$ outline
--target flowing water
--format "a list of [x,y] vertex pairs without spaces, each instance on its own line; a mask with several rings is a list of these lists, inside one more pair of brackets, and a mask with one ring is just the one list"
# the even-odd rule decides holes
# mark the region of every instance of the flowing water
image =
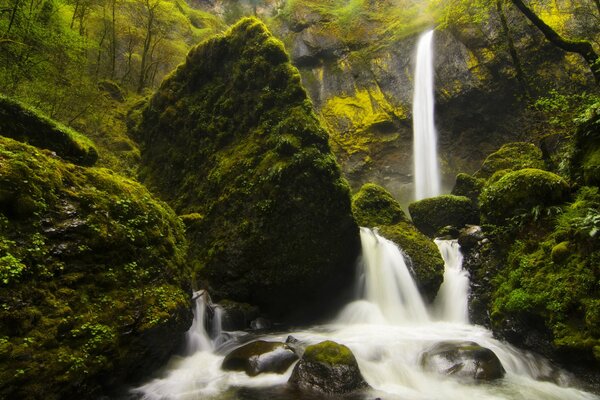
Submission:
[[[436,241],[446,261],[445,280],[432,309],[428,310],[417,290],[401,251],[392,243],[369,229],[361,228],[363,254],[359,279],[359,298],[345,307],[331,324],[282,333],[253,336],[264,340],[284,341],[289,334],[308,344],[330,339],[346,345],[354,352],[363,376],[373,389],[360,395],[359,399],[410,400],[460,400],[467,399],[490,400],[512,399],[527,400],[567,400],[600,399],[596,396],[567,386],[571,378],[540,358],[494,339],[490,331],[468,323],[467,313],[468,275],[462,270],[459,247],[456,241]],[[194,346],[196,352],[180,357],[174,357],[157,378],[132,391],[144,399],[182,399],[248,400],[264,399],[295,400],[299,394],[291,394],[284,389],[293,367],[283,375],[267,374],[251,377],[242,372],[223,371],[220,367],[226,353],[237,345],[247,333],[237,332],[215,335],[221,328],[213,326],[207,333],[203,320],[208,301],[205,295],[198,296],[194,323],[187,336],[188,350]],[[472,341],[493,351],[500,360],[506,371],[505,378],[491,383],[474,383],[425,371],[421,365],[421,356],[435,344],[449,341]]]
[[413,147],[415,200],[436,196],[440,194],[440,177],[437,156],[437,137],[434,120],[434,80],[433,57],[433,46],[432,46],[434,31],[430,30],[421,36],[418,43],[414,79],[413,112]]

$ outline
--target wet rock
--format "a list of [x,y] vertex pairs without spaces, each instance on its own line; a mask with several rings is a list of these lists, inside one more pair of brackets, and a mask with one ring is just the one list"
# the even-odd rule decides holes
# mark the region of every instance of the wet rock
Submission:
[[459,231],[458,242],[462,250],[468,250],[474,247],[481,241],[485,239],[483,232],[481,227],[476,225],[470,225]]
[[341,394],[348,393],[368,387],[358,367],[357,361],[351,351],[346,346],[330,341],[326,341],[315,345],[308,346],[301,360],[296,366],[288,383],[294,387],[304,390],[309,390],[329,394]]
[[225,357],[222,366],[224,370],[242,371],[246,372],[249,376],[255,376],[264,373],[275,373],[282,374],[299,358],[296,354],[289,346],[284,343],[276,342],[270,342],[259,340],[244,345],[234,350]]
[[437,344],[431,349],[425,352],[421,359],[421,364],[426,370],[444,375],[454,376],[460,378],[490,381],[504,377],[505,371],[500,361],[494,352],[473,342],[443,342]]
[[221,306],[223,310],[222,321],[222,329],[228,331],[245,330],[251,326],[251,322],[260,316],[258,307],[246,303],[242,303],[229,300],[219,301],[219,306]]

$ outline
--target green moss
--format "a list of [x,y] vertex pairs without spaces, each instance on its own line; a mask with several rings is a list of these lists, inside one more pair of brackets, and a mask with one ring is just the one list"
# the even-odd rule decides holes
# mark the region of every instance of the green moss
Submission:
[[349,348],[345,346],[332,341],[324,341],[314,345],[308,346],[304,352],[303,359],[309,362],[317,362],[332,365],[356,365],[356,360],[353,354]]
[[272,36],[263,23],[253,18],[245,18],[224,33],[201,44],[190,52],[185,63],[167,78],[145,107],[140,122],[131,132],[140,141],[142,150],[142,180],[181,214],[202,214],[202,218],[188,228],[188,236],[193,243],[190,254],[201,286],[209,286],[215,299],[226,298],[258,305],[265,310],[277,314],[308,305],[306,299],[319,300],[331,296],[352,279],[352,266],[359,247],[358,228],[351,214],[349,189],[329,148],[328,135],[313,112],[297,70],[291,65],[282,44]]
[[465,173],[459,173],[456,177],[456,181],[451,193],[452,195],[459,196],[463,196],[468,198],[476,205],[478,198],[485,183],[485,180],[478,178]]
[[97,162],[98,154],[92,142],[86,137],[47,117],[38,111],[21,103],[4,96],[0,94],[0,135],[24,142],[40,148],[53,151],[62,158],[77,164],[89,166]]
[[570,252],[569,249],[569,243],[568,241],[564,241],[559,243],[552,248],[551,254],[551,258],[553,262],[559,264],[566,260],[568,257]]
[[495,172],[503,170],[510,170],[512,171],[525,168],[529,168],[544,169],[545,167],[541,150],[531,143],[519,142],[504,144],[500,149],[488,156],[482,165],[479,171],[476,172],[475,177],[487,179],[491,177]]
[[587,109],[585,113],[579,118],[577,131],[572,140],[573,153],[571,161],[571,170],[573,179],[583,184],[600,186],[600,102]]
[[358,224],[362,226],[374,227],[382,225],[392,225],[401,222],[406,222],[408,219],[398,202],[393,197],[389,192],[382,187],[371,183],[366,183],[352,198],[352,210]]
[[[186,245],[181,222],[165,204],[154,199],[143,186],[104,169],[85,168],[68,163],[26,144],[0,137],[0,339],[0,398],[76,398],[94,396],[113,389],[112,385],[148,372],[165,361],[176,344],[173,338],[183,334],[190,322],[189,295],[184,289],[190,277],[185,262]],[[27,212],[20,210],[23,197],[27,199]],[[104,380],[110,374],[111,384]]]
[[409,205],[409,212],[416,227],[425,234],[432,237],[442,228],[449,226],[460,228],[467,224],[479,224],[479,218],[478,212],[472,201],[464,196],[447,195],[443,195],[414,202]]
[[559,176],[550,172],[527,168],[508,173],[497,181],[485,187],[479,199],[481,210],[486,219],[493,223],[500,223],[512,217],[529,212],[536,207],[556,205],[566,200],[569,193],[569,187],[566,181]]

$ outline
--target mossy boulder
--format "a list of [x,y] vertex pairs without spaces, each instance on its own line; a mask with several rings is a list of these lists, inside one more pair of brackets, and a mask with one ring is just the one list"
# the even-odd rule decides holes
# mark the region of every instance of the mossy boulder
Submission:
[[299,389],[329,394],[344,394],[367,388],[368,386],[359,370],[357,361],[349,348],[345,346],[332,341],[324,341],[307,347],[302,358],[295,367],[289,380],[289,384]]
[[528,168],[507,173],[502,178],[486,187],[482,193],[479,200],[482,213],[489,222],[496,223],[502,223],[508,219],[517,215],[530,212],[535,207],[539,207],[555,205],[565,201],[569,194],[569,185],[563,178],[553,173],[537,169]]
[[98,154],[94,145],[87,137],[47,117],[40,112],[17,101],[4,96],[0,95],[0,135],[11,138],[44,149],[52,150],[60,157],[76,164],[88,166],[95,164],[98,158]]
[[600,102],[587,110],[580,120],[578,128],[573,138],[573,149],[574,147],[573,157],[571,161],[572,167],[573,178],[583,184],[590,185],[600,186]]
[[479,214],[477,209],[471,200],[463,196],[445,195],[425,199],[414,202],[409,205],[409,212],[416,227],[427,236],[433,237],[443,228],[450,226],[457,228],[461,228],[466,225],[471,224],[475,225],[479,223]]
[[477,204],[478,198],[485,184],[485,180],[480,178],[475,177],[465,173],[459,173],[456,177],[456,181],[454,186],[451,192],[452,195],[459,196],[463,196],[468,198],[475,204]]
[[191,323],[190,296],[185,288],[190,278],[185,261],[186,247],[183,226],[172,210],[165,204],[154,199],[143,186],[104,169],[86,168],[67,163],[36,148],[7,138],[0,138],[0,398],[49,399],[88,398],[106,394],[122,383],[146,376],[166,361]]
[[352,207],[353,213],[359,225],[367,227],[372,227],[384,225],[392,225],[401,222],[407,222],[408,219],[398,202],[387,190],[380,186],[372,183],[366,183],[352,198]]
[[185,63],[165,80],[143,110],[141,120],[132,133],[141,142],[142,158],[141,179],[182,215],[201,214],[188,228],[192,260],[199,281],[209,286],[215,300],[225,298],[257,305],[273,316],[289,316],[290,310],[299,311],[317,305],[322,311],[324,302],[336,297],[352,282],[355,260],[360,248],[358,229],[351,212],[349,188],[329,147],[327,134],[314,113],[296,68],[292,66],[282,44],[272,36],[263,23],[253,18],[245,18],[223,34],[210,39],[191,50]]
[[420,291],[429,301],[433,301],[443,280],[444,262],[434,242],[417,230],[413,224],[409,221],[399,204],[385,188],[368,182],[352,197],[352,208],[357,221],[362,226],[372,228],[378,228],[380,234],[397,244],[410,259],[415,281]]
[[492,176],[495,172],[503,170],[517,170],[527,168],[545,169],[545,164],[543,160],[543,156],[541,150],[533,144],[524,142],[514,142],[505,144],[495,152],[491,154],[486,158],[481,167],[475,174],[475,178],[482,178],[486,179]]

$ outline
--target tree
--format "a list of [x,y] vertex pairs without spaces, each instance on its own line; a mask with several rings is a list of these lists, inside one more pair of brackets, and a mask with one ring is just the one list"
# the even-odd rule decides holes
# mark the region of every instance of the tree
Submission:
[[551,27],[547,24],[521,0],[511,0],[514,5],[536,26],[551,43],[565,51],[580,54],[588,64],[594,77],[596,82],[600,84],[600,60],[591,43],[585,40],[571,40],[563,37]]

